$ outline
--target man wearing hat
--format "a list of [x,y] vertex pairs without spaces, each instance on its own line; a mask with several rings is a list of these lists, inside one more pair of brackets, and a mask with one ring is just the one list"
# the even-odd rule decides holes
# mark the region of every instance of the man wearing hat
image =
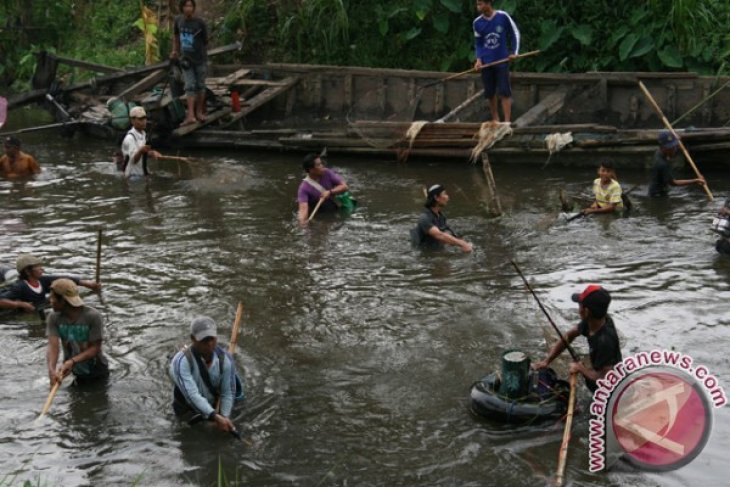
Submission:
[[[569,344],[579,335],[586,337],[589,345],[590,367],[582,362],[573,362],[570,366],[570,373],[579,373],[584,376],[587,387],[593,392],[597,389],[596,381],[602,378],[617,364],[622,361],[622,356],[617,332],[612,319],[607,313],[611,298],[609,292],[599,285],[591,284],[580,293],[572,294],[572,300],[579,304],[580,323],[563,335]],[[554,344],[545,360],[533,363],[533,368],[537,369],[546,368],[567,346],[562,339]]]
[[148,154],[156,159],[160,157],[160,153],[152,149],[147,143],[147,135],[145,131],[147,123],[147,115],[143,107],[137,106],[131,109],[129,114],[132,127],[125,136],[122,142],[122,154],[123,160],[122,167],[126,178],[148,176],[149,172],[147,164]]
[[41,172],[39,165],[34,157],[20,150],[21,144],[20,140],[13,136],[9,136],[3,141],[3,146],[5,154],[0,158],[0,176],[11,179],[25,178]]
[[437,184],[430,187],[426,194],[427,197],[424,210],[421,215],[415,228],[411,230],[411,240],[413,245],[434,249],[442,249],[446,245],[452,245],[458,247],[464,252],[471,252],[473,249],[473,245],[456,236],[455,232],[449,227],[446,221],[446,216],[443,210],[448,203],[449,197],[444,186]]
[[[48,338],[47,365],[51,388],[72,371],[78,382],[107,378],[109,374],[108,363],[102,352],[103,330],[102,317],[96,309],[85,305],[78,292],[78,288],[72,280],[65,278],[59,278],[52,283],[50,299],[53,310],[46,320],[46,333]],[[59,351],[63,347],[63,361],[58,365]]]
[[0,309],[19,309],[32,312],[43,305],[54,281],[61,278],[67,278],[77,284],[96,291],[101,290],[101,284],[91,280],[86,280],[71,276],[51,275],[45,275],[43,269],[41,260],[32,254],[19,254],[16,260],[16,266],[18,274],[18,280],[0,292]]
[[654,156],[654,163],[651,172],[649,187],[649,196],[654,197],[667,196],[669,186],[683,186],[695,184],[704,186],[705,182],[703,178],[680,180],[674,178],[671,170],[670,161],[675,158],[678,152],[679,142],[676,138],[673,133],[667,130],[662,130],[658,136],[659,147]]
[[[233,407],[235,387],[235,370],[230,356],[217,346],[217,328],[213,319],[206,316],[200,316],[192,319],[190,333],[192,344],[173,357],[170,367],[170,375],[175,386],[174,391],[173,409],[177,417],[192,423],[196,417],[201,417],[215,423],[220,430],[228,432],[235,432],[235,427],[229,418]],[[216,405],[220,399],[220,413],[216,412]]]

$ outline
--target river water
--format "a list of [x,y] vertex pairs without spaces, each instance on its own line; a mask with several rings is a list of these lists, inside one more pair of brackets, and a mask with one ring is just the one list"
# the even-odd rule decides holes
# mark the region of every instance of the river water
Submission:
[[[329,163],[347,179],[361,207],[350,219],[317,219],[304,231],[294,221],[294,197],[301,175],[300,155],[235,152],[198,152],[194,163],[153,162],[154,175],[148,183],[125,184],[112,166],[108,144],[37,134],[23,138],[27,150],[37,156],[45,172],[28,183],[0,182],[2,261],[11,265],[20,250],[43,256],[46,272],[94,275],[97,227],[103,228],[102,297],[81,290],[87,303],[100,309],[105,319],[105,349],[112,371],[108,386],[85,390],[65,383],[46,418],[34,422],[47,396],[44,327],[34,315],[2,315],[0,325],[5,347],[0,384],[0,484],[20,485],[26,479],[46,485],[214,485],[219,472],[243,485],[491,485],[510,486],[547,485],[555,473],[563,423],[508,426],[475,418],[466,407],[471,382],[498,367],[501,354],[508,349],[523,349],[536,361],[545,354],[545,320],[508,262],[515,258],[556,321],[564,328],[576,322],[577,310],[569,294],[595,281],[613,292],[612,314],[624,340],[624,355],[659,347],[688,353],[729,387],[730,260],[715,253],[709,222],[730,188],[726,170],[705,174],[718,199],[710,204],[699,189],[674,188],[671,200],[649,201],[644,183],[632,194],[636,211],[630,218],[596,217],[566,223],[557,217],[559,188],[575,193],[589,189],[594,169],[515,165],[494,167],[505,213],[500,219],[488,219],[480,204],[480,170],[460,160],[396,162],[332,155]],[[173,418],[167,368],[171,355],[188,340],[190,318],[202,312],[216,319],[225,345],[239,300],[245,308],[236,360],[247,384],[247,401],[235,409],[234,419],[246,441],[240,443],[203,425],[188,428]],[[727,485],[730,424],[727,408],[716,410],[714,428],[706,448],[694,462],[674,472],[650,475],[620,464],[608,473],[588,473],[588,392],[581,386],[566,474],[567,484],[598,486]],[[448,211],[452,227],[476,245],[472,256],[453,249],[430,254],[411,250],[407,234],[421,210],[423,185],[444,183],[452,197]],[[625,169],[619,174],[626,187],[646,181],[646,171]]]

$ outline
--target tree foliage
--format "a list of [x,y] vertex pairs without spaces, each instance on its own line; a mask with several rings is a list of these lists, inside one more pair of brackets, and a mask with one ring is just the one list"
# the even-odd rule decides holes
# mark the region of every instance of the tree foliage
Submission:
[[[467,69],[474,60],[472,22],[476,15],[474,0],[219,0],[224,17],[208,20],[214,45],[244,39],[244,61],[312,63],[452,71]],[[534,0],[496,0],[495,7],[510,12],[522,33],[522,51],[541,49],[540,56],[522,60],[516,68],[523,71],[551,72],[692,70],[704,74],[729,74],[730,56],[730,3],[726,0],[585,0],[581,2],[546,2]],[[35,62],[31,52],[43,49],[90,61],[121,67],[145,63],[145,38],[140,29],[140,3],[105,0],[56,0],[47,3],[34,0],[4,0],[0,7],[0,84],[28,83]],[[170,33],[163,29],[156,33],[163,59],[168,48]],[[155,12],[165,1],[143,0]]]

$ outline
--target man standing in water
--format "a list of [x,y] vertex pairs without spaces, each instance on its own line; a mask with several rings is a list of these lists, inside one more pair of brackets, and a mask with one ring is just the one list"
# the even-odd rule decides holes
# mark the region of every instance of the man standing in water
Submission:
[[16,266],[18,274],[18,280],[0,293],[0,309],[19,309],[32,312],[45,303],[46,296],[52,288],[52,284],[58,279],[65,277],[80,285],[96,291],[101,290],[101,284],[95,281],[79,279],[68,276],[52,275],[45,275],[41,260],[32,254],[20,254],[16,260]]
[[446,216],[443,210],[449,201],[449,196],[443,186],[438,184],[430,187],[427,192],[427,197],[424,210],[418,221],[417,227],[411,230],[411,240],[414,245],[434,249],[442,249],[445,245],[452,245],[458,247],[464,252],[471,252],[473,248],[472,244],[456,236],[446,222]]
[[129,114],[132,127],[125,136],[122,143],[123,170],[126,178],[134,178],[146,176],[150,174],[148,168],[148,155],[156,159],[160,157],[160,153],[152,149],[147,143],[147,135],[145,131],[147,124],[147,115],[143,107],[138,106],[131,109]]
[[[197,417],[211,421],[222,431],[235,432],[235,427],[229,418],[233,407],[235,383],[235,370],[230,356],[217,346],[217,329],[212,317],[201,316],[192,319],[190,335],[193,344],[174,355],[170,367],[170,375],[175,385],[174,392],[173,410],[178,417],[189,422]],[[216,412],[216,404],[220,399],[220,413]]]
[[21,144],[20,140],[13,136],[8,136],[4,141],[3,146],[5,154],[0,159],[0,176],[10,179],[26,178],[41,172],[39,165],[34,157],[21,151]]
[[520,33],[515,23],[507,12],[493,9],[493,0],[477,0],[476,7],[480,14],[473,22],[473,29],[475,41],[476,60],[474,66],[474,70],[480,70],[483,84],[485,97],[488,101],[492,119],[495,123],[500,121],[498,109],[497,95],[501,102],[505,122],[511,122],[511,104],[512,106],[509,63],[505,62],[491,67],[482,68],[483,65],[508,58],[512,59],[519,53],[520,41]]
[[[48,338],[47,361],[48,372],[51,388],[72,371],[78,384],[92,380],[108,378],[109,372],[107,361],[102,352],[103,330],[102,317],[96,309],[85,305],[79,295],[77,285],[69,279],[63,278],[55,280],[51,286],[51,304],[54,311],[48,315],[46,332]],[[63,349],[63,362],[58,365],[60,343]]]
[[297,197],[298,205],[298,222],[302,225],[306,225],[310,214],[322,199],[318,212],[334,211],[338,209],[334,197],[348,191],[348,185],[341,176],[332,170],[326,168],[322,156],[313,153],[305,156],[302,165],[304,170],[307,175],[300,184]]
[[[579,373],[584,376],[586,385],[591,392],[595,391],[597,387],[596,381],[602,378],[617,364],[622,361],[622,356],[617,332],[612,319],[607,313],[611,298],[610,294],[603,287],[593,284],[586,287],[581,294],[572,294],[572,300],[580,305],[578,310],[581,322],[564,334],[566,340],[570,343],[579,335],[586,336],[589,346],[590,367],[581,362],[572,362],[570,366],[570,374]],[[533,368],[537,369],[546,368],[566,347],[565,341],[561,340],[553,345],[546,359],[533,363]]]
[[679,142],[669,130],[664,130],[659,133],[658,138],[659,147],[654,156],[654,163],[651,172],[649,187],[649,196],[654,197],[662,197],[668,195],[669,186],[704,185],[706,184],[703,178],[680,180],[673,177],[670,165],[670,161],[675,158],[678,152]]

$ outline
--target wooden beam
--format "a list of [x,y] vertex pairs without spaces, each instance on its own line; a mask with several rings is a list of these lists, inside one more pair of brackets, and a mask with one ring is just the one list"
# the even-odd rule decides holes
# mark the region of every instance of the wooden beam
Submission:
[[91,71],[110,74],[115,73],[123,72],[124,69],[109,66],[75,59],[48,53],[48,57],[56,60],[60,63],[72,66],[83,68]]
[[153,72],[141,80],[127,88],[112,98],[112,100],[135,96],[140,93],[147,90],[162,81],[167,76],[167,70],[161,69]]
[[172,137],[181,137],[185,135],[195,131],[202,127],[210,124],[230,114],[232,109],[226,107],[214,112],[208,114],[204,122],[198,122],[180,127],[172,131]]
[[289,77],[282,81],[282,85],[268,87],[242,105],[242,108],[240,112],[236,113],[223,123],[221,126],[226,127],[231,125],[278,96],[292,88],[300,79],[297,77]]
[[551,116],[558,112],[564,106],[569,89],[561,88],[545,97],[542,101],[535,105],[512,123],[512,127],[519,128],[544,122]]

